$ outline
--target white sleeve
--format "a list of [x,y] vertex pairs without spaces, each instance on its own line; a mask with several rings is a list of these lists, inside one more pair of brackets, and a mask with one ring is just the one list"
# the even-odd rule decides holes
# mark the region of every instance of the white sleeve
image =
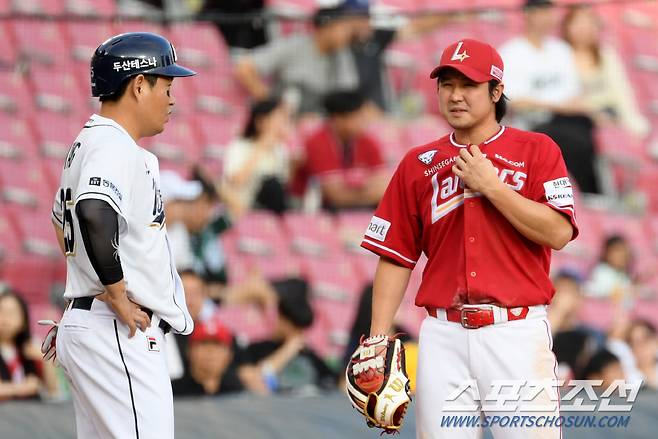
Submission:
[[504,67],[504,73],[503,82],[505,86],[504,93],[511,99],[521,99],[531,97],[531,85],[529,79],[528,67],[523,61],[524,55],[519,51],[520,47],[516,41],[511,41],[500,47],[500,54],[503,59]]
[[240,140],[236,140],[227,147],[224,159],[224,175],[230,179],[243,165],[248,156],[247,151],[247,141]]
[[572,49],[565,43],[560,42],[563,50],[563,56],[560,57],[562,60],[560,71],[562,74],[561,85],[553,96],[553,102],[558,102],[565,101],[576,98],[581,95],[582,91],[580,76],[577,69]]
[[92,145],[86,154],[81,165],[80,177],[75,193],[77,194],[76,203],[81,200],[91,198],[104,200],[110,204],[120,216],[126,218],[129,205],[127,199],[130,195],[132,181],[134,177],[135,153],[129,148],[122,145],[113,145],[106,143],[101,143],[96,145]]
[[53,206],[52,211],[52,218],[53,222],[57,224],[61,227],[63,227],[63,211],[60,192],[61,192],[61,188],[58,188],[55,194]]

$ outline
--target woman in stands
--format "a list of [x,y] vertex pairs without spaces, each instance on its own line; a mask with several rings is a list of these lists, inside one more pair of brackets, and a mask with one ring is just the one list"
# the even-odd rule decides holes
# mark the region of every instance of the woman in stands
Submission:
[[29,326],[29,318],[27,306],[23,299],[14,292],[7,290],[0,293],[0,400],[36,398],[40,395],[43,384],[48,394],[53,395],[57,390],[57,380],[53,366],[42,361],[40,351],[31,341]]
[[596,122],[600,124],[606,124],[613,123],[618,124],[630,132],[641,137],[647,135],[650,127],[647,119],[642,115],[634,98],[634,93],[620,57],[613,48],[601,44],[601,33],[602,27],[600,18],[590,6],[577,5],[569,8],[562,24],[562,34],[565,41],[572,47],[577,68],[582,83],[584,95],[588,105],[593,111]]
[[224,163],[225,178],[229,189],[234,192],[247,208],[260,208],[269,210],[279,214],[285,211],[287,207],[286,186],[290,175],[288,151],[284,143],[288,135],[290,122],[288,107],[278,98],[270,98],[252,104],[250,115],[242,137],[228,146]]

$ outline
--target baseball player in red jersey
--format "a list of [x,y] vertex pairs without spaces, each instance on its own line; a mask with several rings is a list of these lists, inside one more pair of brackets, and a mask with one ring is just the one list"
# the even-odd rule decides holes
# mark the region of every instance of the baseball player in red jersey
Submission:
[[[429,312],[421,327],[417,379],[417,434],[419,438],[480,438],[488,415],[558,415],[557,388],[547,384],[532,401],[523,404],[540,412],[496,412],[491,406],[499,401],[485,401],[486,395],[510,393],[510,388],[495,387],[500,379],[545,384],[555,380],[555,359],[551,351],[551,335],[545,312],[554,292],[549,277],[551,249],[560,249],[577,236],[572,188],[559,147],[548,137],[499,125],[505,111],[502,59],[494,48],[480,41],[465,39],[448,46],[430,77],[436,79],[441,112],[454,132],[431,143],[411,149],[401,161],[367,229],[361,246],[381,256],[374,280],[371,336],[386,334],[399,307],[411,273],[422,252],[428,259],[415,303]],[[519,418],[513,426],[490,425],[496,438],[560,438],[560,427]],[[445,416],[461,414],[480,415],[480,423],[470,427],[445,427]],[[449,411],[449,405],[460,406],[461,412]]]

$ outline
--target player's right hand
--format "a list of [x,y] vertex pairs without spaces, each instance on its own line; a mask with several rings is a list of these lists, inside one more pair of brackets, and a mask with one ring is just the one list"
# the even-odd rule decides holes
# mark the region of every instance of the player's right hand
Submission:
[[139,305],[129,300],[125,293],[117,298],[112,297],[108,295],[108,303],[117,315],[120,321],[127,325],[129,328],[129,338],[132,338],[135,334],[138,327],[144,332],[150,325],[150,317],[141,309]]

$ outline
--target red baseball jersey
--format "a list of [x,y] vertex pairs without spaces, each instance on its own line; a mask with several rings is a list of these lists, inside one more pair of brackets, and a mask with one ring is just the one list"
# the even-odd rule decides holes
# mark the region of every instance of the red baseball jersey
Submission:
[[[453,133],[434,142],[412,149],[401,161],[368,227],[361,245],[365,248],[411,269],[423,251],[428,259],[416,300],[417,306],[447,308],[467,304],[490,303],[508,307],[549,304],[554,292],[549,276],[551,249],[528,240],[483,196],[466,188],[452,170],[460,148],[466,147],[455,142]],[[572,188],[559,147],[546,135],[501,126],[500,131],[479,147],[493,164],[501,181],[526,198],[542,203],[568,216],[574,229],[573,240],[578,232],[575,218]]]

